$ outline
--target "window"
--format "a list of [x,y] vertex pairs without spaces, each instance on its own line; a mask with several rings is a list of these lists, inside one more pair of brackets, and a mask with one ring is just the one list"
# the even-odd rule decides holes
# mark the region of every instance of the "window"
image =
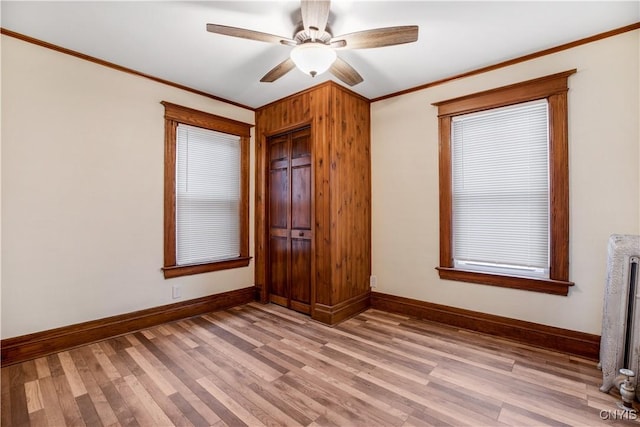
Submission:
[[452,165],[452,233],[454,266],[462,269],[537,277],[548,277],[548,234],[549,214],[548,153],[548,128],[547,101],[546,99],[452,117],[451,139]]
[[568,295],[569,279],[569,243],[567,105],[568,78],[575,70],[438,103],[440,146],[440,257],[439,274],[440,278],[564,295]]
[[165,278],[247,266],[250,260],[248,252],[248,168],[250,125],[172,104],[164,101],[165,111],[165,221],[164,272]]

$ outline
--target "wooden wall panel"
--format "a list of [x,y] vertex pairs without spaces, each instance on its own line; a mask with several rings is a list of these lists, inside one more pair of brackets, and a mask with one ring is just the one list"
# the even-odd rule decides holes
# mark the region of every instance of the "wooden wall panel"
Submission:
[[329,175],[330,165],[331,141],[329,137],[330,113],[330,86],[324,85],[317,88],[312,94],[312,102],[315,114],[312,126],[312,133],[315,137],[315,142],[313,154],[314,170],[314,205],[315,219],[313,265],[314,276],[312,284],[313,300],[312,316],[316,317],[315,310],[317,304],[331,305],[332,285],[331,276],[332,262],[330,201],[330,197],[332,188]]
[[332,119],[331,134],[332,150],[330,180],[332,184],[331,204],[332,230],[332,253],[334,257],[334,265],[332,281],[336,286],[333,291],[332,305],[357,297],[369,292],[369,279],[371,272],[370,261],[371,257],[370,144],[370,121],[369,102],[335,85],[332,89]]

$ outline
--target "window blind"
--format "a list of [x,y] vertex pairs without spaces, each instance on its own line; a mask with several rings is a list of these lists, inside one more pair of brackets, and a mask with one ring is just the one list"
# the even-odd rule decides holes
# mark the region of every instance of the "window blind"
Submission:
[[176,261],[178,265],[194,264],[234,258],[240,255],[240,157],[240,137],[183,124],[177,126],[176,148]]
[[498,273],[548,277],[549,259],[549,173],[548,108],[546,99],[491,110],[452,117],[452,180],[453,239],[454,267]]

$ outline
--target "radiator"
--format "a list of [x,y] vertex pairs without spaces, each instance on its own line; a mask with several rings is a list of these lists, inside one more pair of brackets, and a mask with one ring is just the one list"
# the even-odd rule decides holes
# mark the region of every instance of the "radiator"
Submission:
[[636,376],[630,379],[636,390],[636,398],[640,399],[639,390],[637,384],[640,371],[640,288],[638,281],[640,273],[639,267],[640,247],[640,236],[613,234],[608,240],[607,275],[604,298],[600,353],[600,366],[602,370],[603,382],[600,390],[607,393],[614,385],[619,386],[620,378],[616,379],[620,369],[629,369],[635,372]]

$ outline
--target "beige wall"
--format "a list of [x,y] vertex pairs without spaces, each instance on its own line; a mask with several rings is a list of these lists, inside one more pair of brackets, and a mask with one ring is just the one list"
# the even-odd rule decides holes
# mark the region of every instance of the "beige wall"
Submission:
[[[372,134],[373,274],[377,276],[377,291],[390,294],[596,334],[600,334],[603,291],[606,272],[606,251],[608,236],[613,233],[640,234],[640,223],[639,58],[640,31],[631,32],[505,68],[374,103],[372,107]],[[438,265],[439,253],[437,110],[431,103],[567,70],[578,69],[569,79],[570,206],[570,279],[576,283],[567,297],[441,280],[434,268]]]
[[[640,233],[639,64],[639,30],[520,64],[372,104],[373,273],[378,277],[377,291],[591,333],[599,333],[606,258],[606,240],[611,233]],[[162,264],[163,107],[158,102],[164,100],[250,123],[254,122],[253,112],[70,57],[2,35],[2,129],[1,133],[2,233],[2,339],[253,285],[253,263],[246,268],[164,280],[160,268]],[[577,283],[565,297],[439,280],[435,268],[438,261],[438,209],[437,110],[430,103],[574,68],[579,71],[570,77],[569,108],[571,203],[571,279]],[[183,298],[171,300],[171,285],[180,284]],[[254,162],[252,158],[251,198],[253,202]]]
[[[165,280],[160,269],[163,263],[163,177],[164,137],[163,100],[254,124],[254,112],[71,57],[2,35],[2,339],[15,336],[194,298],[253,285],[253,263],[244,268]],[[171,299],[171,286],[181,285],[183,298],[176,300]],[[252,201],[254,180],[252,167],[250,181]]]

